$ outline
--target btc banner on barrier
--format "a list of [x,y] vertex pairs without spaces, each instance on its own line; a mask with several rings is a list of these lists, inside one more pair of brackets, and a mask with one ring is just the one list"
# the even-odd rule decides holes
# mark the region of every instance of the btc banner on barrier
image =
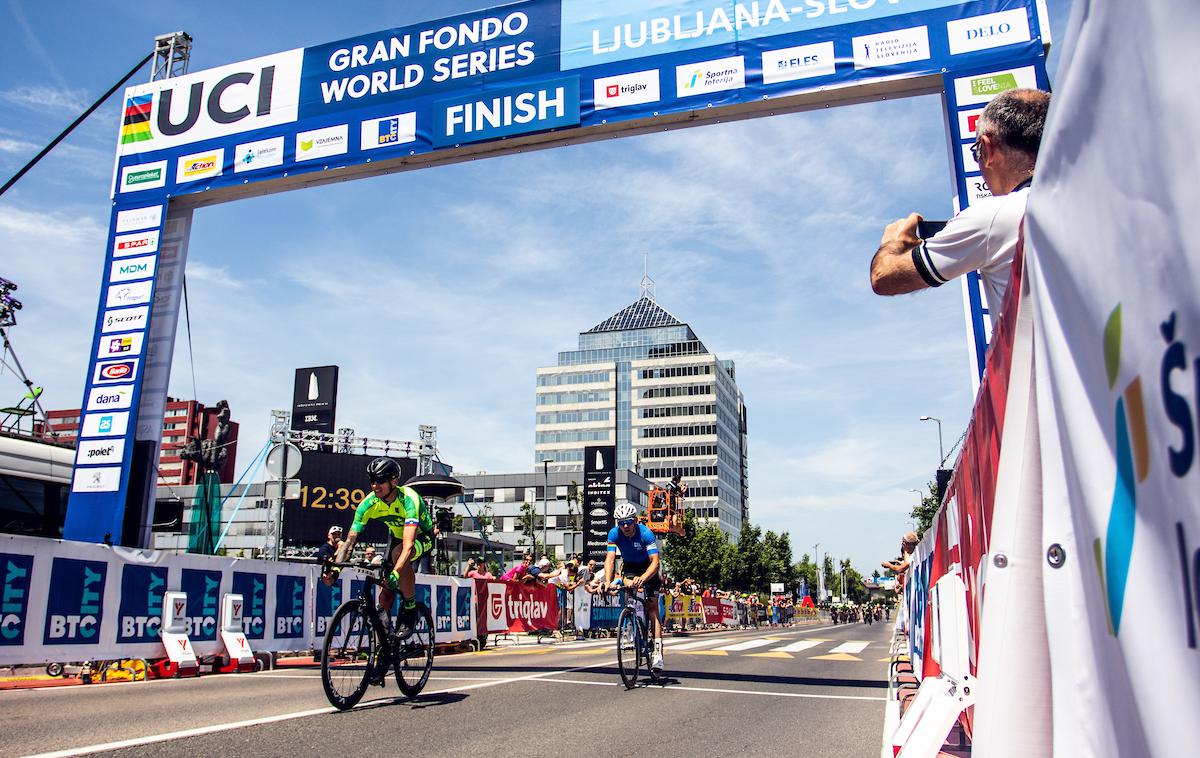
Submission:
[[481,633],[493,633],[551,631],[557,629],[559,612],[557,591],[555,587],[535,584],[474,580],[480,600],[478,604],[478,628]]

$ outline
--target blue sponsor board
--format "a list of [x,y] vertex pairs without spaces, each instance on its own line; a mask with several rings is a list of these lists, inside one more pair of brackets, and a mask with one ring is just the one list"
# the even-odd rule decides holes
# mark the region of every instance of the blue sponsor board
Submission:
[[180,590],[187,595],[186,612],[186,622],[190,639],[194,642],[213,641],[217,639],[220,586],[222,575],[222,571],[182,568]]
[[314,622],[315,633],[319,637],[325,634],[328,623],[336,610],[342,604],[342,581],[339,579],[334,582],[332,586],[328,586],[322,581],[317,580],[314,601]]
[[614,628],[621,611],[624,606],[624,591],[616,595],[603,595],[597,594],[593,596],[591,608],[591,628]]
[[300,638],[304,633],[305,576],[276,576],[275,610],[275,637],[289,639]]
[[243,599],[243,615],[242,620],[243,630],[248,639],[260,640],[265,638],[266,620],[265,606],[266,600],[266,587],[267,579],[266,574],[234,571],[232,578],[232,593],[241,595]]
[[103,561],[90,561],[56,557],[52,564],[43,640],[45,645],[82,644],[94,644],[98,642],[100,628],[103,622],[103,600],[108,564]]
[[455,627],[457,631],[470,631],[474,619],[473,604],[474,586],[470,584],[457,587],[456,592]]
[[24,645],[24,635],[27,617],[33,556],[28,555],[0,553],[0,579],[3,583],[0,587],[0,645]]
[[432,140],[435,147],[469,143],[577,125],[580,121],[579,77],[572,76],[555,78],[514,87],[488,90],[439,101],[434,104]]
[[158,640],[161,620],[163,599],[168,577],[168,568],[125,564],[122,569],[117,636],[117,643],[153,642]]
[[452,586],[438,585],[436,589],[436,607],[433,611],[436,632],[451,632],[453,623],[452,610]]

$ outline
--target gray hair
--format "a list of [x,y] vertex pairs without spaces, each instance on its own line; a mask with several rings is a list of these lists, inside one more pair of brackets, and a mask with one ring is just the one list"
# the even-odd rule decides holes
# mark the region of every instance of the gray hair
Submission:
[[995,137],[1003,148],[1025,155],[1030,161],[1036,160],[1050,100],[1050,94],[1041,90],[1024,88],[1009,90],[995,97],[985,108],[977,125],[977,132]]

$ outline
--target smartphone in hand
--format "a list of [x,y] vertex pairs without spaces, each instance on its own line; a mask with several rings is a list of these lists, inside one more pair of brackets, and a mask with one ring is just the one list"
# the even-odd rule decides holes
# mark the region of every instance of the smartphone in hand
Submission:
[[941,221],[925,220],[923,219],[917,223],[917,236],[922,239],[926,240],[934,236],[938,233],[947,225],[948,221]]

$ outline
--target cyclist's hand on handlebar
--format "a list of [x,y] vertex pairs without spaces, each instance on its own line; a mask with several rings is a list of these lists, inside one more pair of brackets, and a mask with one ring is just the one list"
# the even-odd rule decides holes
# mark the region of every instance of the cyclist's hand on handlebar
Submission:
[[641,588],[645,580],[640,576],[632,578],[629,582],[629,589],[636,590]]

